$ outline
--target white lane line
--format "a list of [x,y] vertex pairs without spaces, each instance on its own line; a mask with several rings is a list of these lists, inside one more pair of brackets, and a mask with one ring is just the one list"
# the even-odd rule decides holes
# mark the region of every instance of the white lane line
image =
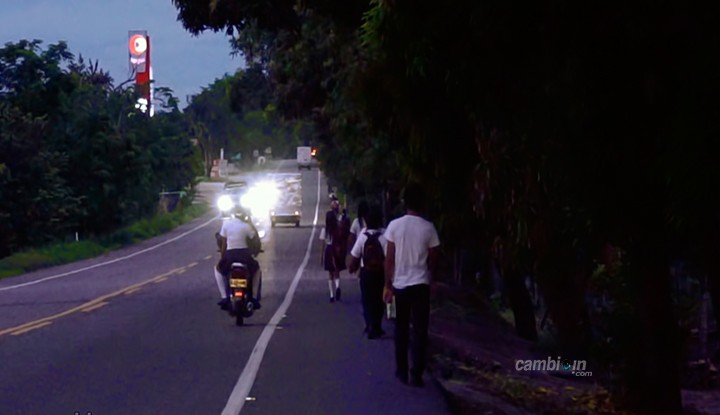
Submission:
[[17,336],[36,329],[50,325],[53,323],[48,321],[39,324],[27,327],[24,328],[10,333],[12,335]]
[[84,312],[89,312],[102,307],[110,303],[106,302],[99,302],[101,303],[97,303],[89,307],[85,308],[80,311]]
[[151,251],[180,239],[216,221],[217,217],[214,218],[192,229],[172,238],[158,244],[134,253],[125,256],[101,263],[86,267],[51,276],[36,280],[19,284],[4,287],[0,287],[0,292],[19,288],[36,284],[43,282],[60,278],[114,263],[129,259],[147,252]]
[[318,192],[312,231],[308,243],[304,259],[297,271],[282,304],[278,308],[269,322],[264,328],[231,394],[225,407],[222,412],[222,415],[238,415],[242,409],[252,387],[269,342],[276,328],[280,321],[285,315],[292,301],[295,292],[305,268],[308,264],[312,245],[314,238],[317,223],[320,198],[320,172],[318,169]]

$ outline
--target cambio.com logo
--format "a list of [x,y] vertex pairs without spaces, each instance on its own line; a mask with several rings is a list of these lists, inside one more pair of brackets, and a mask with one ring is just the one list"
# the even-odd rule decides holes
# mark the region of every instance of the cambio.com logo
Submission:
[[580,377],[587,377],[592,376],[592,371],[587,371],[587,362],[584,360],[575,360],[565,359],[558,357],[555,359],[548,357],[547,359],[539,360],[516,360],[515,367],[517,371],[534,371],[557,372],[562,372],[571,374]]

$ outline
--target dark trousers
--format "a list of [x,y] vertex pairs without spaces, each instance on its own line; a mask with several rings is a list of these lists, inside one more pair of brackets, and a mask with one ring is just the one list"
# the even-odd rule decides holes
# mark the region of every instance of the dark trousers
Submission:
[[385,307],[383,303],[384,272],[370,272],[364,269],[360,269],[360,278],[361,298],[365,323],[369,333],[379,334],[382,329],[382,320]]
[[400,289],[395,289],[396,310],[395,329],[395,349],[397,374],[408,374],[408,350],[412,339],[412,367],[409,374],[414,377],[421,377],[426,367],[426,356],[428,340],[428,332],[430,308],[430,290],[428,284],[420,284]]

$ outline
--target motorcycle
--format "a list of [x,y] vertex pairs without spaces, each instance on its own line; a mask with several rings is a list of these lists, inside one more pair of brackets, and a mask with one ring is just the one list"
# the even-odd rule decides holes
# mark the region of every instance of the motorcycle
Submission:
[[244,319],[252,316],[254,312],[254,303],[252,300],[252,286],[248,268],[242,262],[233,262],[231,268],[231,272],[228,281],[228,291],[230,298],[230,304],[228,310],[229,314],[236,319],[236,325],[241,326],[244,324]]
[[[255,304],[254,300],[255,296],[253,289],[252,279],[248,267],[243,262],[233,262],[231,265],[231,270],[229,275],[226,279],[226,290],[229,298],[227,310],[231,317],[235,318],[237,327],[244,325],[244,319],[252,316],[255,310]],[[218,232],[215,236],[220,251],[222,240]],[[260,280],[258,286],[258,291],[262,290],[262,280]],[[257,254],[265,251],[258,249]]]

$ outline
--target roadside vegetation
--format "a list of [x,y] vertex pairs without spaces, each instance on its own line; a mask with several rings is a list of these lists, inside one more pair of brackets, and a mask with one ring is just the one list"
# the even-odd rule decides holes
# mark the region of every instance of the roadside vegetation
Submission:
[[[217,80],[192,97],[184,111],[180,110],[178,100],[168,87],[155,86],[155,115],[150,118],[135,108],[137,96],[133,79],[116,81],[95,62],[73,54],[65,42],[45,45],[40,40],[20,40],[0,47],[0,278],[94,256],[125,245],[157,235],[203,213],[203,207],[191,205],[198,180],[219,180],[210,176],[213,163],[224,148],[226,159],[239,155],[233,162],[246,169],[254,163],[254,149],[264,156],[267,148],[271,149],[270,157],[289,156],[307,133],[306,121],[282,121],[270,101],[269,79],[255,66]],[[168,194],[184,194],[181,200],[165,205]]]
[[137,243],[168,232],[208,212],[208,206],[204,204],[195,204],[186,208],[182,208],[168,213],[160,213],[152,217],[141,220],[128,226],[103,237],[69,242],[57,243],[48,246],[31,249],[13,254],[0,260],[0,278],[18,275],[40,269],[64,264],[95,257],[125,246]]
[[65,43],[51,44],[44,48],[41,42],[23,40],[0,47],[0,258],[23,251],[73,239],[76,233],[86,240],[96,239],[156,214],[161,191],[191,191],[193,179],[200,166],[200,160],[187,132],[187,121],[177,106],[177,100],[167,88],[156,88],[156,116],[148,117],[135,108],[135,90],[125,82],[116,85],[111,77],[94,63],[73,55]]

